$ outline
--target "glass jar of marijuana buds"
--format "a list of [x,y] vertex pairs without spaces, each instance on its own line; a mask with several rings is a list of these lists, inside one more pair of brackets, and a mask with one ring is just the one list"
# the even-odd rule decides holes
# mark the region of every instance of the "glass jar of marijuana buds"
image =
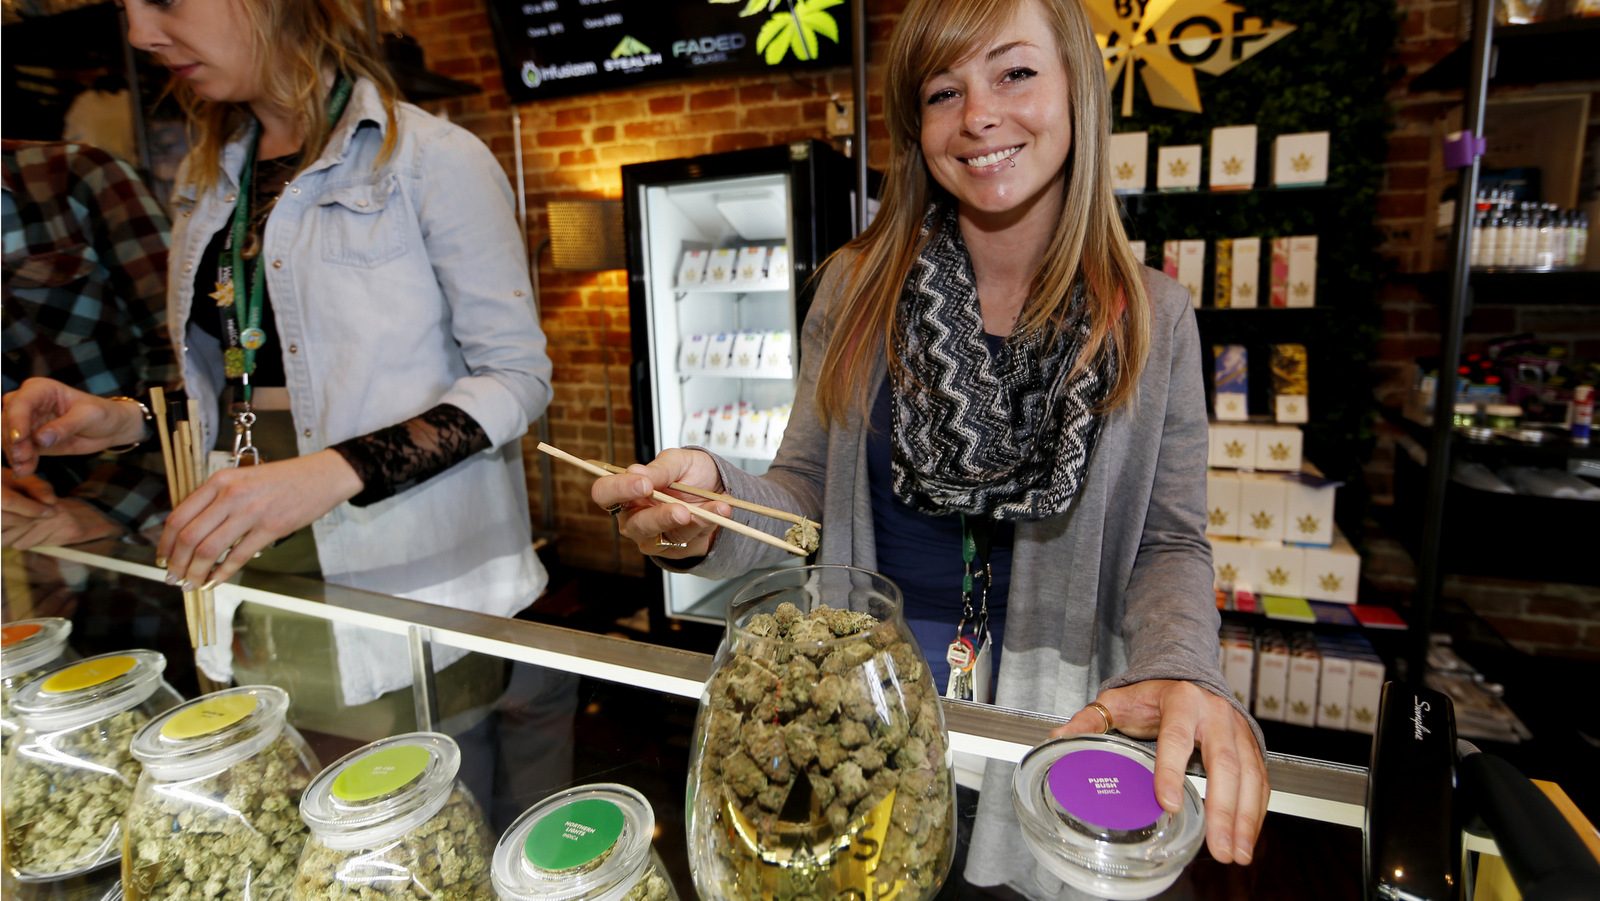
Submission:
[[746,583],[730,603],[727,630],[698,709],[687,803],[688,844],[696,887],[704,899],[877,898],[923,901],[936,894],[952,864],[954,799],[948,740],[939,699],[923,654],[903,620],[899,588],[879,574],[844,566],[809,566],[781,570]]
[[270,686],[248,686],[215,692],[182,705],[147,724],[134,738],[132,752],[144,767],[126,817],[122,869],[126,901],[182,901],[197,897],[217,901],[288,901],[307,831],[297,808],[303,792],[320,766],[300,734],[284,721],[290,699],[284,690]]
[[678,901],[677,895],[652,844],[655,826],[654,811],[641,793],[620,784],[593,784],[560,791],[527,810],[506,832],[495,849],[493,878],[500,901]]
[[66,641],[73,628],[69,619],[51,617],[16,621],[0,628],[0,760],[9,752],[12,738],[21,728],[10,713],[10,701],[18,688],[65,661],[69,653]]
[[45,881],[82,873],[117,859],[121,850],[121,825],[139,774],[139,764],[129,750],[135,733],[153,717],[180,703],[182,698],[161,679],[166,663],[164,655],[145,649],[95,656],[39,677],[23,686],[12,699],[12,710],[21,726],[5,765],[3,796],[5,860],[19,881]]
[[319,773],[301,798],[300,813],[311,832],[300,857],[293,898],[297,901],[332,901],[380,897],[393,901],[494,901],[490,864],[494,842],[482,813],[469,791],[456,778],[462,757],[455,741],[443,734],[420,731],[380,740],[350,753]]

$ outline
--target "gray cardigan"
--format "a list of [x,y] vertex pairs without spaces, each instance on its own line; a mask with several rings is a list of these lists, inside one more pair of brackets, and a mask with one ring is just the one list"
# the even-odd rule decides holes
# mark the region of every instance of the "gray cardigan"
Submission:
[[[1163,274],[1145,271],[1152,309],[1150,353],[1133,400],[1110,413],[1094,450],[1085,484],[1069,511],[1043,520],[1017,523],[1004,653],[996,684],[997,705],[1068,718],[1103,690],[1151,679],[1188,680],[1224,698],[1242,712],[1221,674],[1210,548],[1204,533],[1208,434],[1197,324],[1187,291]],[[816,518],[822,526],[818,562],[877,568],[866,454],[867,430],[861,412],[852,412],[842,427],[825,428],[816,413],[814,394],[831,328],[828,315],[842,265],[825,271],[803,331],[801,380],[791,419],[776,459],[766,476],[754,476],[717,457],[722,482],[731,495]],[[1011,766],[990,763],[965,876],[977,885],[1007,884],[1029,897],[1055,899],[1079,896],[1037,864],[1021,842],[1011,800]],[[777,565],[786,554],[724,530],[707,556],[690,571],[712,579],[737,577],[758,566]],[[782,535],[783,526],[770,519],[735,510],[736,520]],[[870,398],[887,373],[880,354]]]

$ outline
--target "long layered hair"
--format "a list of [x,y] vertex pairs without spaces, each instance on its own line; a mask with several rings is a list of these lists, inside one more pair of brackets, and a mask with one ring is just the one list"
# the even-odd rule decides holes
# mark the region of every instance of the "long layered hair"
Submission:
[[[387,159],[397,138],[395,104],[399,92],[386,66],[376,53],[360,11],[351,0],[238,0],[248,22],[265,102],[293,111],[296,129],[303,134],[302,165],[314,162],[325,148],[333,127],[327,121],[328,92],[323,72],[330,67],[353,78],[364,77],[375,83],[382,98],[388,122],[378,160]],[[191,151],[188,179],[204,192],[217,182],[223,147],[253,120],[253,114],[245,103],[209,101],[197,95],[189,83],[176,79],[171,91],[189,116]]]
[[[918,235],[928,204],[944,194],[929,172],[921,150],[922,85],[931,77],[979,51],[1009,23],[1017,8],[1016,0],[911,0],[891,37],[885,83],[885,117],[892,146],[879,212],[870,227],[834,254],[827,264],[843,266],[840,294],[830,312],[833,329],[817,390],[818,409],[825,422],[841,419],[853,408],[867,413],[877,341],[881,339],[892,379],[909,375],[897,347],[901,327],[898,298],[923,244]],[[1040,331],[1049,341],[1061,338],[1074,288],[1081,283],[1086,290],[1091,329],[1088,343],[1077,356],[1073,374],[1114,351],[1118,372],[1100,408],[1111,410],[1131,399],[1148,353],[1150,314],[1140,267],[1122,227],[1111,183],[1108,158],[1109,100],[1101,58],[1087,14],[1078,0],[1031,0],[1040,3],[1056,39],[1067,74],[1073,142],[1067,159],[1064,207],[1016,328],[1025,335]]]

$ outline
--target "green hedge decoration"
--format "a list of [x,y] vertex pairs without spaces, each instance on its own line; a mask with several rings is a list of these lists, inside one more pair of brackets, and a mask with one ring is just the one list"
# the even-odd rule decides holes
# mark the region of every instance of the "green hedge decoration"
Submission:
[[[1389,61],[1400,18],[1393,0],[1243,0],[1248,16],[1294,23],[1299,29],[1221,77],[1198,74],[1203,112],[1189,113],[1153,107],[1140,84],[1132,117],[1114,117],[1113,132],[1149,132],[1151,185],[1157,147],[1198,143],[1205,148],[1203,171],[1210,173],[1210,130],[1217,126],[1258,125],[1258,189],[1271,185],[1271,141],[1279,134],[1327,130],[1331,133],[1328,189],[1257,192],[1244,195],[1162,195],[1131,198],[1124,204],[1130,237],[1148,242],[1148,261],[1159,270],[1164,240],[1189,238],[1208,240],[1207,307],[1217,238],[1263,237],[1261,303],[1267,304],[1268,238],[1304,234],[1319,235],[1317,310],[1308,317],[1275,321],[1273,309],[1239,315],[1222,311],[1201,315],[1201,331],[1208,368],[1211,343],[1241,343],[1251,348],[1251,382],[1270,384],[1268,345],[1283,342],[1305,343],[1309,354],[1311,422],[1305,426],[1307,457],[1332,478],[1342,480],[1337,519],[1353,538],[1369,501],[1361,464],[1370,453],[1375,406],[1370,370],[1381,320],[1375,294],[1392,267],[1376,253],[1383,236],[1374,223],[1393,111],[1385,96],[1398,73]],[[1255,413],[1268,413],[1259,388],[1253,388]]]

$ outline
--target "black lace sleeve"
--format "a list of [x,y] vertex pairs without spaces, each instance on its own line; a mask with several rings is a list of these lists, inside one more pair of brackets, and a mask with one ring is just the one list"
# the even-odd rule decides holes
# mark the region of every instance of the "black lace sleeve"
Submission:
[[484,429],[468,414],[454,405],[441,404],[405,422],[335,444],[332,448],[347,460],[363,482],[363,489],[349,501],[354,506],[363,507],[392,496],[445,471],[473,454],[491,447]]

